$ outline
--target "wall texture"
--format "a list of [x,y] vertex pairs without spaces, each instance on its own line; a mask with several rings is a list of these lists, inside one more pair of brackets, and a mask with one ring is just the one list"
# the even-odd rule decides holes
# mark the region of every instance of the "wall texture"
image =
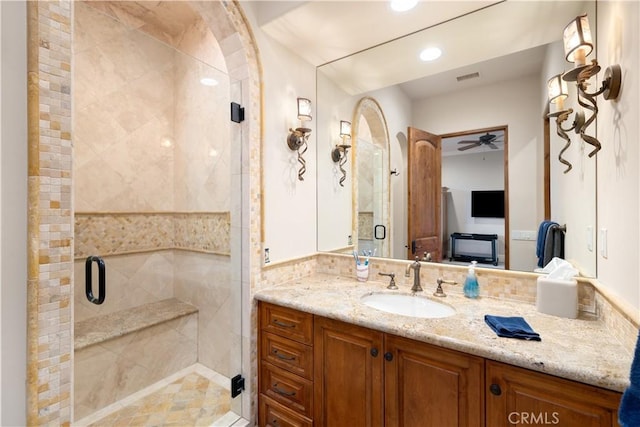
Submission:
[[640,175],[639,171],[640,149],[637,143],[640,138],[640,62],[640,34],[638,30],[640,23],[640,6],[639,2],[608,1],[598,2],[597,39],[597,59],[604,68],[618,62],[622,68],[622,89],[617,101],[605,101],[600,97],[598,101],[599,112],[597,126],[597,135],[603,147],[597,156],[598,178],[597,186],[598,196],[598,230],[605,230],[608,237],[605,244],[599,232],[598,249],[598,279],[636,310],[640,310]]

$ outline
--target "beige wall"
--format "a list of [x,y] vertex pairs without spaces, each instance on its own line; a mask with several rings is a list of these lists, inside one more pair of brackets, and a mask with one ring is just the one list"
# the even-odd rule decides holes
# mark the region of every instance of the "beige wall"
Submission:
[[638,145],[640,138],[640,59],[640,6],[638,2],[606,1],[598,3],[598,31],[597,58],[603,68],[618,62],[622,68],[622,90],[618,100],[613,102],[598,99],[599,112],[598,117],[597,135],[603,147],[598,155],[598,230],[607,229],[608,238],[606,254],[602,252],[604,243],[600,238],[598,242],[598,278],[608,289],[640,311],[640,167],[640,149]]
[[27,306],[26,289],[26,244],[27,222],[26,212],[27,196],[27,174],[26,71],[26,8],[23,2],[0,2],[0,40],[2,47],[0,54],[0,74],[2,81],[0,112],[0,207],[0,235],[0,352],[1,356],[0,373],[0,425],[26,425],[26,407],[25,403]]

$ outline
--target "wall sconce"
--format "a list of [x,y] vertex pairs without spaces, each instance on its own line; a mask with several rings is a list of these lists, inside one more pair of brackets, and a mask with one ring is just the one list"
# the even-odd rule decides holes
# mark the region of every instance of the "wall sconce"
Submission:
[[584,115],[581,111],[576,113],[574,121],[570,127],[564,128],[562,125],[569,117],[573,113],[573,109],[564,109],[564,101],[568,96],[567,84],[562,74],[558,74],[549,79],[547,84],[549,103],[556,105],[556,111],[548,113],[547,117],[556,119],[557,134],[567,142],[559,153],[558,160],[567,166],[564,172],[566,175],[572,168],[572,164],[562,157],[563,153],[569,148],[571,142],[567,132],[575,130],[577,134],[584,123]]
[[342,139],[342,144],[338,145],[332,150],[331,155],[332,160],[339,163],[339,168],[342,173],[342,176],[339,181],[340,186],[344,187],[343,183],[346,179],[346,171],[343,167],[347,160],[347,151],[352,146],[346,143],[351,137],[351,123],[347,121],[340,120],[340,136]]
[[588,80],[599,72],[601,68],[598,64],[597,59],[593,59],[590,64],[586,64],[586,57],[593,51],[593,41],[587,15],[582,15],[577,17],[566,26],[563,32],[563,40],[565,53],[567,61],[574,63],[574,68],[562,76],[564,81],[576,82],[578,90],[578,104],[593,113],[580,126],[579,133],[584,141],[594,146],[594,150],[587,155],[591,157],[601,149],[601,145],[597,138],[586,134],[587,127],[596,119],[598,111],[596,97],[602,95],[605,100],[614,100],[619,96],[621,81],[621,67],[617,64],[607,67],[604,74],[601,88],[597,92],[587,93]]
[[297,98],[297,104],[298,118],[301,123],[301,127],[296,128],[295,130],[290,128],[287,143],[288,147],[292,150],[297,151],[298,161],[301,165],[301,166],[298,172],[298,178],[301,182],[304,180],[303,175],[306,170],[306,163],[303,157],[302,157],[308,148],[307,144],[308,138],[312,130],[309,128],[304,127],[304,121],[312,121],[311,110],[311,102],[309,99],[301,98]]

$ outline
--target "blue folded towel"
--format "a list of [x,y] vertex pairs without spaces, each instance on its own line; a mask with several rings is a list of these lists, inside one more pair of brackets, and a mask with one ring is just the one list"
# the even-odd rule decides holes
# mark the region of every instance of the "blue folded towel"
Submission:
[[544,253],[545,245],[549,227],[553,225],[559,225],[557,222],[551,221],[546,220],[542,221],[539,227],[536,245],[536,255],[538,259],[538,267],[544,267]]
[[631,427],[640,426],[640,331],[636,345],[633,362],[632,362],[630,374],[630,386],[624,391],[618,413],[619,422],[622,427]]
[[521,317],[504,317],[489,315],[484,316],[485,321],[498,336],[503,337],[537,341],[541,341],[539,334],[535,332],[525,320]]

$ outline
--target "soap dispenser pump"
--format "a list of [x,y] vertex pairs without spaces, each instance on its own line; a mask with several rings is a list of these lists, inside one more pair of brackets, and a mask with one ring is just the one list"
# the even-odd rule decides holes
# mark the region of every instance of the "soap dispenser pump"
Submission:
[[476,274],[475,269],[477,261],[473,260],[469,266],[467,275],[464,283],[463,290],[465,297],[472,298],[478,298],[479,294],[479,286]]

